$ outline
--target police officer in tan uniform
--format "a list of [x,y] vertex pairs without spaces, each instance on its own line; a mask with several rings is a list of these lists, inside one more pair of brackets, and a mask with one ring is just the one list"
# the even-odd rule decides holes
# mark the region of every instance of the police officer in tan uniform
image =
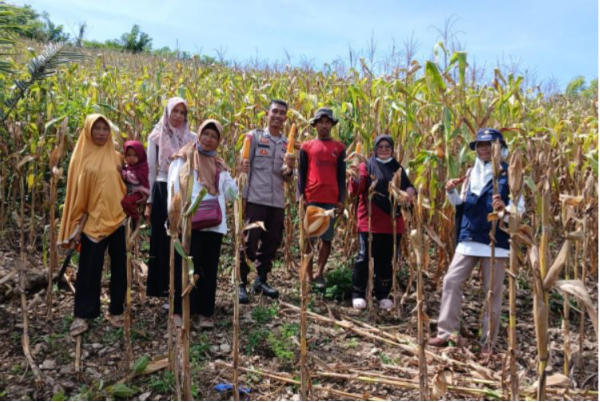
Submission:
[[266,128],[253,130],[248,135],[251,140],[250,158],[242,163],[242,170],[248,174],[248,185],[244,190],[242,195],[245,202],[244,215],[244,225],[261,220],[264,224],[266,231],[258,228],[248,230],[245,234],[245,245],[241,261],[241,275],[242,283],[239,290],[239,302],[245,304],[250,302],[246,289],[249,268],[246,262],[246,258],[254,264],[258,275],[253,284],[252,289],[255,294],[262,294],[275,299],[280,295],[277,290],[268,285],[267,280],[274,258],[282,240],[284,224],[284,208],[285,200],[284,183],[292,181],[295,161],[291,155],[286,158],[287,139],[282,135],[282,128],[285,121],[288,108],[287,104],[280,100],[272,100],[268,107]]

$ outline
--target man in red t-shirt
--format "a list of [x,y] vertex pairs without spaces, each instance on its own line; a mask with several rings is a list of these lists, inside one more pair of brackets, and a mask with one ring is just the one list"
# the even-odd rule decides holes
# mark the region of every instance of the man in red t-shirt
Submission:
[[[309,123],[317,130],[318,138],[302,144],[299,155],[298,188],[300,194],[308,205],[314,205],[328,210],[336,209],[339,216],[343,211],[346,192],[345,182],[346,178],[345,145],[338,141],[333,140],[331,136],[331,130],[338,122],[330,108],[320,108]],[[318,262],[318,273],[315,279],[312,270],[312,260],[308,269],[309,280],[314,281],[318,288],[323,289],[327,286],[323,276],[326,263],[330,254],[332,241],[334,236],[334,228],[335,220],[331,219],[329,229],[321,236],[322,244],[319,251]]]

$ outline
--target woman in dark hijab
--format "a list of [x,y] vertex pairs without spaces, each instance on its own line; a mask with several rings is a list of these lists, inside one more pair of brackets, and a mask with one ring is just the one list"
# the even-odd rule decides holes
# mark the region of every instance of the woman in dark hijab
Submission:
[[[355,179],[350,181],[349,190],[350,195],[359,195],[358,215],[358,249],[353,274],[353,308],[361,310],[367,306],[366,297],[373,297],[366,294],[368,275],[368,239],[369,231],[373,234],[372,247],[372,252],[374,259],[374,290],[381,309],[388,310],[392,308],[393,304],[390,298],[393,270],[392,264],[393,254],[393,233],[392,214],[396,220],[397,241],[399,241],[404,229],[404,221],[399,209],[392,211],[393,207],[389,197],[389,184],[401,165],[393,156],[394,143],[392,137],[383,133],[374,140],[374,153],[366,163],[361,163],[355,170]],[[401,189],[407,193],[410,201],[414,198],[416,192],[403,168],[401,174]],[[375,188],[375,194],[371,201],[371,224],[369,228],[368,209],[368,191],[374,177],[377,181]]]

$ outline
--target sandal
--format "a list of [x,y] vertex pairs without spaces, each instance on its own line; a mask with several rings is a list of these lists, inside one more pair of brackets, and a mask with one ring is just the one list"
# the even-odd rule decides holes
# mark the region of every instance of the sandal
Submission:
[[107,314],[106,318],[114,328],[122,328],[124,325],[124,315],[113,315]]
[[88,331],[89,330],[89,326],[88,321],[82,318],[75,318],[70,327],[70,334],[73,338],[74,337],[78,336]]

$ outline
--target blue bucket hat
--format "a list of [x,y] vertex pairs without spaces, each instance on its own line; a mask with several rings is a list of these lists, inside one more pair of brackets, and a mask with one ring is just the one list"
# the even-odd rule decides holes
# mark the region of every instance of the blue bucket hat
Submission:
[[494,142],[498,139],[503,147],[507,147],[507,145],[503,138],[502,133],[496,129],[490,128],[482,128],[477,132],[476,139],[469,144],[470,150],[475,150],[477,142]]

